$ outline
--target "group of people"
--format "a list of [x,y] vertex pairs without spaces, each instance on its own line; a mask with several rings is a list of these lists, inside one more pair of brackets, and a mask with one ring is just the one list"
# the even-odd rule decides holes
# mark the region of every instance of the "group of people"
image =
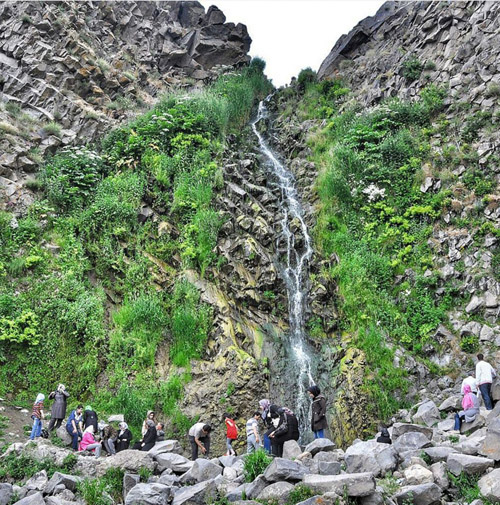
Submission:
[[475,375],[472,373],[462,381],[461,392],[463,396],[462,401],[462,410],[455,414],[455,421],[454,430],[459,432],[463,422],[469,423],[474,421],[479,413],[480,403],[478,396],[478,392],[480,393],[484,403],[485,408],[489,411],[493,409],[493,401],[491,391],[493,380],[497,375],[495,370],[490,363],[484,360],[484,356],[481,353],[477,355],[477,362],[475,370]]
[[[109,456],[129,448],[132,438],[132,434],[126,422],[120,422],[117,429],[110,424],[99,422],[97,413],[89,406],[78,405],[68,416],[65,427],[71,438],[74,451],[89,451],[100,457],[104,449]],[[283,447],[286,440],[299,440],[299,427],[297,417],[290,409],[273,404],[269,399],[259,400],[259,408],[246,423],[247,454],[263,448],[269,453],[280,457],[283,453]],[[141,429],[142,438],[131,447],[136,450],[148,451],[159,441],[165,440],[164,424],[155,421],[155,411],[148,411]],[[322,438],[327,427],[326,410],[326,401],[318,386],[314,385],[307,390],[312,402],[311,428],[315,438]],[[210,434],[212,430],[210,424],[199,422],[191,427],[188,433],[192,459],[197,459],[200,452],[207,457],[210,451]],[[66,414],[68,393],[64,385],[59,383],[57,389],[48,395],[53,401],[47,435],[55,429],[60,427]],[[32,411],[33,424],[30,439],[42,436],[43,404],[45,397],[41,392],[36,398]],[[238,429],[232,415],[226,412],[222,417],[226,427],[226,455],[237,455],[232,443],[238,438]],[[263,423],[265,433],[261,436],[259,427],[259,422]]]
[[[272,455],[279,457],[283,456],[283,448],[286,441],[299,439],[299,424],[296,416],[290,409],[273,404],[269,399],[261,399],[259,403],[259,410],[254,412],[253,416],[246,421],[246,427],[247,454],[262,448]],[[326,399],[317,384],[308,388],[308,393],[312,401],[311,429],[315,438],[324,438],[327,427],[326,408]],[[198,422],[189,429],[189,439],[191,447],[191,456],[193,460],[197,459],[200,449],[203,455],[208,455],[210,450],[210,435],[212,428],[208,423]],[[232,445],[238,434],[237,426],[233,418],[228,412],[222,416],[226,426],[226,444],[227,450],[226,455],[237,455]],[[263,423],[265,431],[261,437],[259,427],[259,422]]]

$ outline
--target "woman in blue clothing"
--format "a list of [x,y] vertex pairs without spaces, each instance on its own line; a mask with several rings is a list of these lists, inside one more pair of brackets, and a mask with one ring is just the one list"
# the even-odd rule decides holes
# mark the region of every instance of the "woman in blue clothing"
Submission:
[[72,438],[72,447],[74,451],[78,451],[78,443],[82,436],[81,429],[82,415],[83,405],[79,405],[75,410],[73,410],[68,418],[66,425],[66,429],[69,434]]

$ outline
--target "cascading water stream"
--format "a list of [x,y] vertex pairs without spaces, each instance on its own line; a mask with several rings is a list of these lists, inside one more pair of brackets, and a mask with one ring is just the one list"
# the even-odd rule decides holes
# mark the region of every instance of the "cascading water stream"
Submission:
[[[288,358],[291,363],[288,379],[292,381],[296,386],[294,397],[295,405],[286,405],[294,410],[298,418],[301,434],[308,429],[309,421],[310,402],[307,392],[307,388],[314,383],[312,372],[312,362],[307,346],[304,317],[306,305],[306,290],[305,285],[307,278],[308,264],[313,252],[311,241],[303,215],[303,210],[296,190],[294,177],[290,171],[282,164],[266,142],[257,127],[258,122],[266,119],[269,115],[266,105],[270,98],[260,102],[257,116],[252,124],[252,128],[259,141],[259,148],[265,158],[265,164],[280,192],[280,203],[283,213],[283,219],[281,220],[282,234],[287,243],[286,261],[280,261],[279,267],[286,285],[289,305],[289,322],[290,330],[287,343]],[[297,234],[294,229],[300,230],[302,240],[296,240]]]

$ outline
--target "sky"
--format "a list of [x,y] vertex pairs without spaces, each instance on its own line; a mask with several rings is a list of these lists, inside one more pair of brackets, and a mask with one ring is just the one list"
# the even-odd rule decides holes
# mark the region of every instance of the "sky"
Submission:
[[383,0],[206,0],[200,0],[206,10],[211,5],[215,5],[225,13],[227,22],[245,23],[252,40],[250,55],[263,58],[266,62],[266,73],[276,86],[288,84],[293,76],[297,76],[300,70],[309,67],[317,71],[319,67],[341,35],[347,33],[360,21],[368,16],[374,15],[383,2]]

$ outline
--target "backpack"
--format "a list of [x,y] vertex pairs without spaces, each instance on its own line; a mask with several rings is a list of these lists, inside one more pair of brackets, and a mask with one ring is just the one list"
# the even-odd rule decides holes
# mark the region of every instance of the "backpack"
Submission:
[[49,438],[49,434],[48,430],[44,428],[44,429],[41,430],[41,437],[47,439]]

